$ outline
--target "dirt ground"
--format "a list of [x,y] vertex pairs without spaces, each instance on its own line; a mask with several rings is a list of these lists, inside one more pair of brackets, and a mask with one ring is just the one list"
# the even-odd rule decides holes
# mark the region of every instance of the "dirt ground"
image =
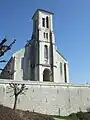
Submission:
[[[54,116],[45,115],[38,113],[26,111],[20,110],[12,110],[11,108],[5,107],[2,105],[0,105],[0,120],[54,120]],[[90,120],[90,112],[82,113],[84,112],[79,112],[77,113],[72,113],[71,115],[67,116],[68,117],[63,117],[63,120],[65,118],[65,120]],[[59,116],[58,118],[60,119],[62,117]]]
[[2,106],[1,104],[0,107],[0,120],[55,120],[50,116],[49,116],[41,114],[31,112],[27,111],[17,110],[15,111],[10,108]]

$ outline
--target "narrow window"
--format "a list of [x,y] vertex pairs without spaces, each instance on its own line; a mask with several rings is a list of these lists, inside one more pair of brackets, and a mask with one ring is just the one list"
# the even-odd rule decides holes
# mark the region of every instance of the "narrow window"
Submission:
[[48,48],[46,44],[44,47],[44,58],[48,60]]
[[24,63],[24,58],[22,56],[21,61],[21,69],[23,69]]
[[46,33],[46,37],[48,40],[48,33]]
[[44,33],[44,39],[45,37],[45,31]]
[[42,26],[45,27],[45,18],[42,18]]
[[65,83],[67,83],[67,79],[66,70],[66,63],[64,63],[64,73]]
[[62,77],[62,63],[60,61],[60,73]]
[[36,27],[37,21],[35,19],[33,24],[34,32],[36,32]]
[[46,20],[46,27],[49,28],[49,20],[47,15]]

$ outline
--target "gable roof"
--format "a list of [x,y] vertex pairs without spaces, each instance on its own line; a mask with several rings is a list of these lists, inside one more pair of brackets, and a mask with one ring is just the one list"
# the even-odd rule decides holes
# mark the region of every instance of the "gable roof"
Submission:
[[57,49],[56,51],[63,59],[67,61],[67,60]]

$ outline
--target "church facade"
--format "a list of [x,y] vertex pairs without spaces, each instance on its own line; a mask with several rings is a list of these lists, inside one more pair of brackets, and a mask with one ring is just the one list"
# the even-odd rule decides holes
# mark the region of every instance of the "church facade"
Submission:
[[28,41],[24,48],[21,49],[15,53],[13,55],[5,67],[1,74],[1,78],[9,79],[13,79],[18,81],[25,80],[35,81],[44,82],[48,82],[65,83],[69,83],[69,77],[68,62],[58,50],[56,49],[55,40],[53,28],[53,13],[41,9],[37,9],[32,18],[33,22],[33,30],[31,40]]
[[17,105],[17,109],[22,109],[50,115],[59,115],[64,116],[69,115],[72,113],[76,113],[81,111],[86,112],[90,112],[90,84],[78,84],[78,85],[70,83],[69,79],[68,62],[58,50],[56,49],[55,40],[53,28],[53,13],[44,10],[38,9],[35,13],[32,18],[33,22],[33,30],[31,40],[28,41],[24,48],[21,49],[12,55],[11,59],[8,62],[4,69],[1,73],[0,78],[0,104],[7,106],[12,108],[14,100],[14,97],[9,97],[14,93],[9,93],[8,89],[10,89],[9,83],[13,83],[21,85],[21,84],[25,84],[25,85],[28,89],[25,93],[25,95],[23,94],[18,97]]

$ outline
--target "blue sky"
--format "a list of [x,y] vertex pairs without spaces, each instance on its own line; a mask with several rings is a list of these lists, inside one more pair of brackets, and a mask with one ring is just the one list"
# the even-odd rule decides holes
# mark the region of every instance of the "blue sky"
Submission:
[[[90,83],[90,53],[89,55],[90,47],[90,0],[0,0],[0,40],[5,36],[7,36],[8,40],[7,44],[8,43],[9,43],[13,40],[14,36],[17,40],[16,44],[14,44],[12,51],[13,52],[9,52],[5,55],[5,59],[8,59],[12,53],[18,50],[24,46],[27,40],[31,38],[32,30],[32,22],[31,18],[36,9],[39,8],[44,9],[50,11],[54,13],[53,21],[54,25],[54,30],[56,42],[56,44],[60,52],[65,56],[69,63],[70,80],[74,83],[83,83],[87,82]],[[4,64],[1,64],[1,68],[3,65]]]

